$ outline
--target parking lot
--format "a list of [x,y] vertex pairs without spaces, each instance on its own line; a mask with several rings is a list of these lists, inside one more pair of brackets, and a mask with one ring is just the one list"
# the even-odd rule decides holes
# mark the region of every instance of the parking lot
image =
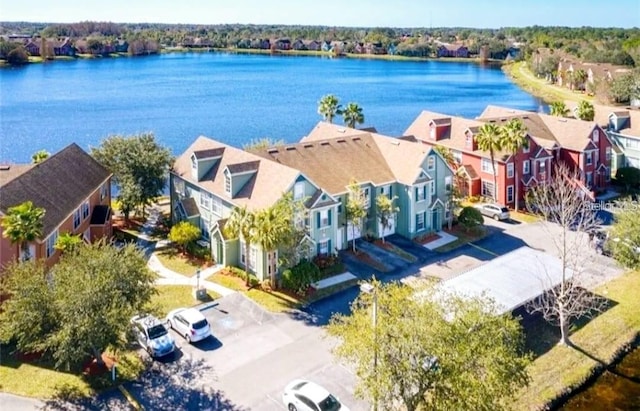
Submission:
[[325,336],[325,331],[304,315],[296,316],[268,313],[254,303],[238,293],[201,306],[201,310],[210,323],[214,337],[192,344],[187,344],[183,338],[171,331],[179,348],[175,356],[154,362],[152,369],[140,384],[132,384],[130,388],[146,409],[195,409],[254,410],[286,410],[281,398],[283,389],[287,383],[296,378],[309,379],[325,387],[353,410],[368,410],[370,406],[352,397],[355,378],[351,371],[336,361],[330,351],[336,342]]

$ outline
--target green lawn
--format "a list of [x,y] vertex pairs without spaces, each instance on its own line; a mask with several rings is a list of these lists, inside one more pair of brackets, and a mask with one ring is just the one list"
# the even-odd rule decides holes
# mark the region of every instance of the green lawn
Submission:
[[531,214],[518,211],[510,210],[510,216],[512,220],[518,221],[522,223],[534,223],[540,221],[541,217]]
[[[640,299],[637,294],[640,289],[640,271],[634,271],[614,280],[598,289],[597,293],[615,302],[614,306],[589,322],[571,335],[571,341],[591,356],[608,363],[619,349],[631,341],[640,331]],[[592,370],[599,363],[573,348],[558,346],[554,346],[549,350],[543,353],[535,359],[529,370],[532,380],[530,386],[521,393],[514,406],[516,410],[531,410],[538,409],[557,396],[568,387],[578,385],[588,377]],[[541,339],[541,335],[535,337]]]
[[154,254],[160,261],[164,267],[177,273],[191,277],[195,275],[197,270],[203,269],[201,263],[187,257],[176,251],[176,249],[170,247],[155,252]]
[[[158,294],[153,296],[150,306],[150,310],[163,318],[167,313],[173,309],[183,307],[190,307],[202,303],[194,298],[192,293],[193,287],[186,285],[157,285]],[[213,300],[221,297],[213,291],[208,291],[208,295]]]
[[232,290],[239,291],[246,291],[247,288],[245,284],[244,280],[234,276],[216,273],[211,276],[207,278],[207,280],[225,287]]
[[[21,361],[11,354],[6,346],[0,346],[0,391],[6,392],[18,395],[43,399],[51,399],[71,394],[80,397],[84,397],[93,395],[102,388],[111,387],[110,376],[106,375],[99,377],[86,377],[80,371],[74,372],[66,372],[55,370],[50,362],[43,360],[37,360],[29,362]],[[142,361],[135,352],[125,352],[118,355],[118,383],[135,379],[144,367]]]

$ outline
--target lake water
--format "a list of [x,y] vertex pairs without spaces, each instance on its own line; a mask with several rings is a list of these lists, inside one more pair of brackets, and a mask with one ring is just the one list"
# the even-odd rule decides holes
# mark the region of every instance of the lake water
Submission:
[[85,149],[99,145],[102,139],[113,134],[131,134],[150,131],[176,154],[181,152],[199,135],[205,135],[239,147],[253,139],[268,137],[294,143],[311,130],[321,118],[317,113],[317,103],[321,96],[331,93],[338,96],[343,104],[356,101],[363,109],[366,121],[363,126],[375,126],[379,132],[394,136],[400,136],[422,109],[472,117],[479,115],[486,105],[494,104],[529,110],[538,110],[541,102],[515,86],[498,67],[482,66],[473,63],[369,60],[344,58],[300,57],[219,53],[175,53],[135,58],[112,58],[53,62],[0,70],[0,161],[28,162],[34,152],[43,149],[53,153],[74,141]]

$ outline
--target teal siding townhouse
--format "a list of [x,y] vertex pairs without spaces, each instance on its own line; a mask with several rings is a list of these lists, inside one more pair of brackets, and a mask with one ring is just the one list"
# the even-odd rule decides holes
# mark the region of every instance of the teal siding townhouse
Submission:
[[[394,138],[378,134],[374,131],[358,130],[321,122],[298,143],[247,151],[232,147],[205,137],[199,137],[176,161],[170,173],[170,186],[172,217],[174,222],[186,220],[201,228],[202,237],[210,246],[213,259],[220,264],[247,268],[261,280],[268,279],[273,270],[278,271],[278,250],[262,250],[259,245],[251,244],[250,256],[245,256],[242,239],[225,238],[224,226],[234,207],[243,207],[255,211],[270,207],[286,194],[292,195],[294,199],[303,201],[306,217],[295,219],[307,232],[300,245],[301,255],[309,258],[323,254],[332,254],[347,248],[350,240],[364,236],[378,237],[396,234],[412,239],[441,230],[451,216],[448,205],[452,187],[453,173],[441,156],[426,145],[411,138]],[[358,183],[367,200],[367,217],[360,227],[351,226],[346,216],[345,207],[349,193],[348,187],[353,180]],[[398,209],[387,228],[381,225],[377,214],[376,199],[380,194],[393,198]]]

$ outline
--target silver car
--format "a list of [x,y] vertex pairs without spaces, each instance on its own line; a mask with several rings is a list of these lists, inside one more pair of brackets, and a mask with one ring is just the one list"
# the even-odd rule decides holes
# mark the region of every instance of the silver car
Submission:
[[167,325],[172,329],[185,338],[188,343],[200,341],[210,336],[211,332],[210,325],[202,313],[198,309],[192,308],[180,308],[171,311],[167,316]]
[[496,220],[506,220],[510,219],[510,215],[509,211],[507,207],[496,204],[483,204],[475,207],[481,212],[481,215],[492,218]]
[[133,333],[140,346],[148,352],[151,357],[156,358],[168,355],[175,351],[175,343],[165,327],[158,319],[150,315],[137,315],[132,318],[131,322],[133,329]]

